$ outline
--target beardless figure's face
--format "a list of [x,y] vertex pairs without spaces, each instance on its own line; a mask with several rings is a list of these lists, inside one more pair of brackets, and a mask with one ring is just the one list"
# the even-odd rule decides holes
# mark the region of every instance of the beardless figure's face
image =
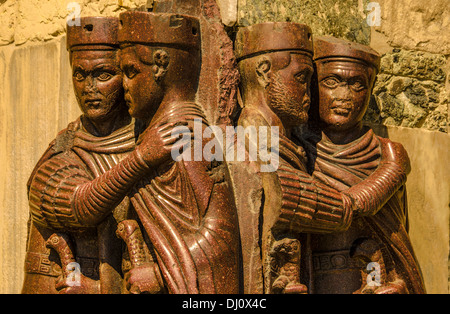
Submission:
[[270,81],[266,89],[267,93],[269,107],[280,119],[285,127],[289,128],[301,125],[307,122],[308,116],[308,111],[311,102],[310,95],[310,86],[313,69],[311,59],[303,55],[291,53],[291,63],[285,68],[278,71],[274,71],[270,76]]
[[[164,96],[162,86],[155,80],[155,65],[149,64],[144,64],[141,60],[139,53],[151,53],[151,48],[143,48],[139,49],[135,46],[129,46],[121,50],[121,65],[124,75],[123,79],[125,94],[125,99],[128,106],[130,115],[144,121],[149,121],[155,114]],[[145,55],[145,59],[150,58]]]
[[349,130],[360,124],[367,109],[374,80],[374,69],[359,63],[346,61],[333,61],[331,62],[321,62],[317,64],[317,70],[319,94],[319,111],[320,121],[326,129],[335,130]]
[[124,105],[124,96],[122,82],[122,74],[117,56],[117,51],[113,50],[85,50],[81,51],[72,51],[72,71],[74,91],[80,108],[85,116],[90,120],[100,122],[105,121],[112,117],[112,113],[120,109],[119,107]]

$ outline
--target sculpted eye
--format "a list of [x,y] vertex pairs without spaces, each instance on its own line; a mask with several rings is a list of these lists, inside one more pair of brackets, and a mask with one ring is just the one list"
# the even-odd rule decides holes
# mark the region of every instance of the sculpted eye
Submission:
[[352,89],[356,91],[361,91],[365,89],[366,87],[364,83],[360,81],[355,81],[351,86]]
[[104,72],[100,73],[97,77],[97,79],[101,81],[105,81],[109,80],[114,76],[111,73]]
[[83,74],[80,72],[78,71],[73,74],[73,78],[77,80],[78,81],[83,81],[85,78]]
[[296,80],[303,84],[307,82],[307,78],[305,74],[304,73],[300,73],[295,76]]
[[335,78],[334,77],[330,77],[325,79],[320,82],[327,87],[330,88],[337,88],[340,82]]
[[128,79],[131,79],[135,77],[139,72],[136,68],[132,67],[124,67],[123,72]]

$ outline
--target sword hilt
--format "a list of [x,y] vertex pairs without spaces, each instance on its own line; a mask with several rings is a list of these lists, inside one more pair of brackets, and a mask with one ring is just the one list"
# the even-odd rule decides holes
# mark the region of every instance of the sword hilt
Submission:
[[45,244],[47,248],[54,249],[60,257],[62,269],[64,276],[67,277],[70,272],[69,265],[76,262],[73,252],[70,245],[70,240],[67,234],[57,233],[53,233],[50,237]]
[[119,237],[126,243],[129,253],[131,264],[133,268],[141,266],[149,262],[148,255],[142,233],[138,224],[135,220],[124,220],[118,224],[116,232],[117,236]]

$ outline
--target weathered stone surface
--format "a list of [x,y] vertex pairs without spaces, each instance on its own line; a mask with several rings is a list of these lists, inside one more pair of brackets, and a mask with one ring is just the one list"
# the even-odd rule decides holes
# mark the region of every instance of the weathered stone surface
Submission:
[[6,45],[12,43],[14,40],[15,21],[16,13],[18,6],[18,2],[14,1],[0,1],[0,15],[2,18],[2,23],[0,23],[0,45]]
[[375,29],[387,36],[389,44],[393,47],[426,51],[434,53],[450,54],[450,38],[448,35],[450,32],[450,4],[448,0],[435,0],[431,1],[411,0],[379,0],[382,15],[380,26]]
[[394,141],[401,143],[407,151],[411,162],[412,171],[408,177],[407,185],[408,199],[408,208],[410,228],[409,232],[414,249],[423,273],[424,279],[428,293],[448,293],[448,283],[449,271],[448,267],[449,247],[450,180],[450,156],[447,151],[450,146],[450,135],[439,132],[434,132],[426,130],[387,126],[372,126],[378,135],[389,138]]
[[217,0],[218,6],[219,6],[223,24],[229,27],[236,25],[237,19],[238,0]]
[[23,44],[29,41],[35,42],[46,41],[59,36],[65,33],[66,24],[66,20],[69,15],[76,12],[74,6],[68,6],[70,3],[79,5],[79,12],[80,16],[117,16],[122,12],[132,8],[142,7],[147,5],[147,0],[97,0],[99,1],[85,0],[76,1],[68,0],[48,0],[44,1],[36,0],[4,0],[0,5],[0,12],[1,16],[7,18],[2,23],[0,27],[0,46],[14,42],[17,46]]
[[228,165],[233,188],[235,192],[236,206],[238,209],[239,220],[240,226],[246,226],[240,228],[242,255],[242,264],[244,268],[243,289],[244,294],[260,294],[264,291],[262,274],[261,243],[259,242],[262,220],[261,212],[264,206],[263,201],[263,187],[260,177],[255,175],[256,172],[249,163],[239,162],[229,162]]
[[399,76],[412,77],[423,80],[430,80],[440,82],[444,82],[446,78],[446,59],[444,54],[436,54],[419,51],[414,51],[399,49],[394,49],[392,53],[389,53],[383,56],[381,67],[383,73]]
[[46,44],[29,46],[18,48],[10,45],[0,49],[0,82],[4,87],[1,92],[0,105],[0,141],[2,149],[0,151],[0,167],[2,175],[0,177],[0,245],[1,249],[0,262],[0,293],[20,293],[23,277],[23,264],[27,233],[27,222],[29,214],[26,187],[28,178],[34,166],[58,131],[65,127],[79,115],[79,110],[73,95],[70,71],[68,64],[68,55],[65,48],[61,49],[61,41],[54,41]]
[[370,43],[370,27],[367,25],[365,9],[369,1],[365,0],[348,0],[344,1],[322,0],[317,1],[315,0],[295,1],[289,0],[265,1],[261,0],[239,0],[238,13],[238,26],[245,26],[268,21],[289,21],[303,23],[309,25],[313,31],[313,35],[331,35],[366,44]]
[[395,49],[394,51],[383,56],[381,66],[381,72],[378,76],[376,85],[374,89],[374,101],[372,101],[365,120],[384,124],[414,128],[422,128],[447,132],[448,128],[448,115],[449,91],[445,84],[447,68],[445,55],[433,54],[424,52]]

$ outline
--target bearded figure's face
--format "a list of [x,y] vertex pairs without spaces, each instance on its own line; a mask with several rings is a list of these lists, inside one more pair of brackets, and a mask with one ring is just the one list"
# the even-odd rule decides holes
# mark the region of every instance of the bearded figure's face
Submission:
[[310,58],[304,55],[300,54],[291,53],[291,61],[288,66],[280,70],[271,72],[269,76],[269,81],[266,88],[267,94],[267,101],[270,108],[279,118],[286,128],[292,128],[306,123],[308,119],[308,110],[311,104],[310,91],[310,86],[313,69],[312,63]]
[[356,62],[344,61],[333,61],[331,62],[321,62],[317,64],[317,72],[319,92],[319,111],[320,121],[326,129],[333,130],[349,130],[360,124],[367,109],[369,103],[371,92],[374,82],[374,69]]

